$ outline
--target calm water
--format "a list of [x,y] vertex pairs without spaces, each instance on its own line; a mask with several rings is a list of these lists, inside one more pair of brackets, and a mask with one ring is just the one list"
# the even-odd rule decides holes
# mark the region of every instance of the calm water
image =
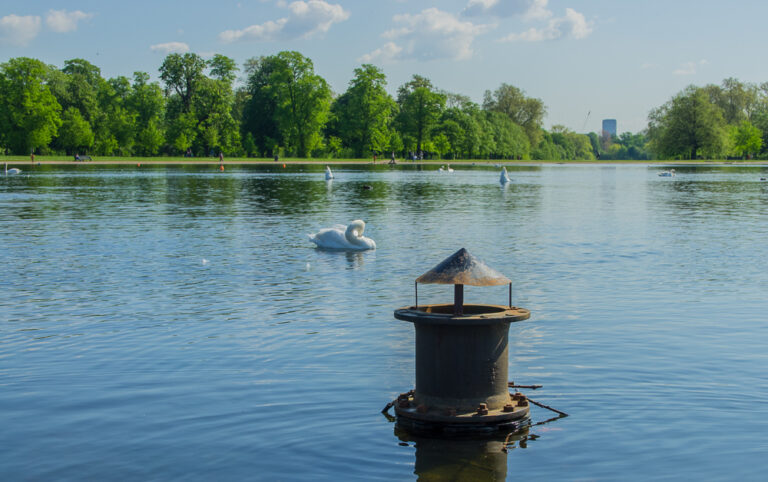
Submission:
[[[495,167],[457,167],[454,174],[438,174],[435,169],[337,167],[335,181],[325,183],[322,167],[231,167],[223,174],[210,167],[36,167],[0,180],[0,242],[4,255],[0,280],[0,474],[2,480],[422,480],[516,478],[551,480],[682,479],[729,480],[762,479],[768,467],[768,197],[767,167],[680,167],[675,178],[658,178],[659,166],[555,166],[510,168],[513,185],[501,189]],[[514,280],[514,302],[533,311],[530,321],[511,325],[510,377],[517,382],[545,385],[531,396],[572,416],[528,429],[527,438],[512,439],[506,454],[498,442],[416,440],[400,433],[378,412],[398,393],[414,387],[413,326],[393,319],[393,309],[413,302],[413,280],[462,246]],[[305,234],[360,218],[379,249],[355,254],[318,251]],[[505,303],[506,288],[466,288],[466,302]],[[422,286],[420,302],[451,301],[450,287]],[[533,407],[533,422],[550,419],[550,412]]]

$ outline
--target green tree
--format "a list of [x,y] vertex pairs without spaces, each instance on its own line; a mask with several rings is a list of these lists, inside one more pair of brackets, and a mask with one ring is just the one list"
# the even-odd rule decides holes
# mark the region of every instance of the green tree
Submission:
[[700,156],[711,158],[722,156],[726,150],[727,138],[726,124],[720,109],[711,103],[705,90],[695,86],[689,86],[662,106],[652,110],[649,116],[648,134],[652,151],[660,158],[696,159]]
[[144,156],[156,155],[165,141],[162,123],[165,107],[165,100],[162,89],[156,82],[150,83],[148,74],[143,72],[134,72],[132,87],[129,94],[125,100],[126,109],[135,117],[134,127],[136,144],[134,149],[134,153]]
[[59,144],[69,153],[88,152],[88,149],[92,147],[94,143],[94,134],[91,129],[90,124],[85,120],[77,109],[73,107],[69,107],[62,115],[62,123],[59,132]]
[[422,144],[429,139],[445,105],[446,99],[445,95],[436,91],[429,80],[415,74],[411,81],[401,86],[398,90],[398,96],[397,100],[400,110],[398,117],[401,133],[415,142],[416,151],[422,151]]
[[312,61],[295,51],[284,51],[277,54],[275,68],[270,76],[268,89],[272,91],[276,101],[275,120],[286,143],[299,157],[307,157],[311,151],[322,144],[321,132],[328,118],[330,110],[331,92],[325,80],[315,73]]
[[136,136],[137,145],[136,152],[138,155],[147,156],[152,156],[157,155],[164,141],[163,131],[159,128],[159,122],[153,118],[142,127],[141,127]]
[[546,108],[540,99],[526,97],[524,92],[515,86],[503,83],[495,92],[485,91],[483,106],[485,110],[501,112],[508,116],[511,120],[522,127],[528,136],[531,145],[536,146],[540,142],[543,119],[546,114]]
[[763,144],[762,133],[758,128],[752,125],[749,121],[744,120],[737,126],[732,126],[730,134],[731,138],[731,145],[733,150],[744,157],[748,158],[753,154],[759,152]]
[[283,143],[282,136],[276,120],[276,115],[278,102],[277,91],[272,84],[272,75],[278,69],[279,59],[275,56],[252,58],[245,61],[244,70],[247,76],[246,89],[248,96],[243,102],[242,122],[241,127],[244,135],[250,133],[253,137],[258,150],[265,155],[273,155],[278,153],[273,151],[275,145],[279,146]]
[[56,135],[61,122],[61,107],[45,83],[48,68],[38,60],[21,57],[12,59],[0,65],[0,134],[2,143],[16,153],[25,154],[36,148],[47,146]]
[[707,94],[711,102],[716,105],[721,109],[725,122],[730,125],[737,125],[744,120],[751,120],[753,114],[758,107],[758,87],[752,84],[746,84],[734,78],[728,78],[722,81],[721,86],[712,85],[708,85],[702,88]]
[[337,130],[345,145],[352,148],[355,156],[359,158],[366,157],[371,152],[381,152],[386,148],[393,113],[396,107],[395,102],[385,90],[386,82],[386,76],[379,68],[368,64],[355,69],[355,76],[350,82],[348,90],[333,103],[332,111]]
[[207,65],[205,61],[199,55],[192,53],[181,54],[175,53],[167,56],[160,68],[160,78],[165,82],[167,92],[175,92],[179,97],[181,101],[181,113],[189,113],[191,109],[192,100],[201,80],[204,76],[204,71]]

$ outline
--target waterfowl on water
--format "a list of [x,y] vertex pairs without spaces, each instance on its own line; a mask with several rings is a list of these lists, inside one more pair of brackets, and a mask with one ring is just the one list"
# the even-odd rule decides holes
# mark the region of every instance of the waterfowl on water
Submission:
[[330,228],[326,228],[322,229],[317,233],[309,235],[309,240],[317,245],[318,248],[326,249],[362,251],[363,250],[376,249],[376,244],[374,240],[363,236],[365,224],[362,220],[354,220],[348,226],[336,225]]

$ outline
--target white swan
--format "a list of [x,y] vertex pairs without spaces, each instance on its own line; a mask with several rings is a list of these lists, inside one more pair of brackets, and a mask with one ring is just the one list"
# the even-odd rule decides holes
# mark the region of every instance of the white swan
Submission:
[[503,167],[500,176],[500,184],[504,185],[511,182],[511,180],[508,175],[505,167]]
[[309,240],[317,245],[318,248],[328,249],[351,250],[363,250],[376,249],[376,243],[372,239],[362,236],[366,225],[362,220],[354,220],[348,226],[336,225],[330,228],[321,229],[318,233],[309,235]]
[[664,177],[674,177],[675,175],[675,169],[672,169],[668,171],[663,171],[658,174],[659,176]]
[[11,174],[13,175],[22,173],[21,172],[21,169],[15,168],[8,169],[8,166],[6,162],[5,165],[5,173],[6,175]]
[[438,172],[440,173],[444,172],[444,166],[440,166],[442,167],[438,168]]
[[454,169],[450,167],[450,166],[448,163],[447,168],[448,173],[453,173],[454,171]]
[[334,178],[334,176],[329,166],[326,166],[325,173],[325,179],[328,180],[333,180]]

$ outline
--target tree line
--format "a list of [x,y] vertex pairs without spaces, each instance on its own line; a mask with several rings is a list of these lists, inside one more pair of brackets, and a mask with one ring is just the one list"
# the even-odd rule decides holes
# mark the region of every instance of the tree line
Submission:
[[[520,88],[504,83],[494,90],[487,90],[480,105],[466,96],[438,89],[428,78],[415,75],[390,96],[384,71],[367,63],[355,69],[345,92],[335,94],[324,79],[315,72],[313,62],[298,52],[285,50],[274,55],[250,58],[239,68],[233,59],[218,54],[207,60],[194,53],[167,55],[158,69],[160,82],[151,82],[149,74],[136,71],[132,77],[103,78],[98,67],[83,59],[66,60],[62,69],[25,56],[0,64],[0,149],[12,154],[89,154],[111,156],[217,156],[220,151],[231,157],[275,157],[369,158],[373,155],[454,159],[506,159],[561,160],[688,158],[762,154],[762,139],[768,131],[768,83],[757,87],[728,78],[722,86],[690,87],[650,114],[646,132],[613,136],[602,133],[579,134],[557,124],[549,130],[542,128],[547,109],[542,100],[529,97]],[[235,84],[240,71],[243,82]]]
[[529,97],[514,85],[504,84],[486,92],[481,106],[466,96],[442,91],[428,79],[417,75],[397,89],[396,97],[386,92],[387,78],[381,69],[368,63],[356,68],[345,92],[334,94],[325,80],[315,72],[312,61],[298,52],[286,51],[247,60],[242,67],[243,84],[235,86],[239,68],[232,59],[218,54],[207,60],[193,53],[167,55],[159,69],[160,82],[150,82],[149,74],[137,71],[132,78],[121,76],[104,80],[98,67],[83,59],[66,60],[62,69],[25,56],[0,64],[0,147],[7,153],[71,154],[82,153],[115,156],[207,156],[221,152],[231,156],[271,157],[275,155],[305,157],[368,158],[374,155],[418,156],[453,159],[593,159],[596,153],[588,137],[559,127],[548,132],[541,127],[547,109],[541,100]]

